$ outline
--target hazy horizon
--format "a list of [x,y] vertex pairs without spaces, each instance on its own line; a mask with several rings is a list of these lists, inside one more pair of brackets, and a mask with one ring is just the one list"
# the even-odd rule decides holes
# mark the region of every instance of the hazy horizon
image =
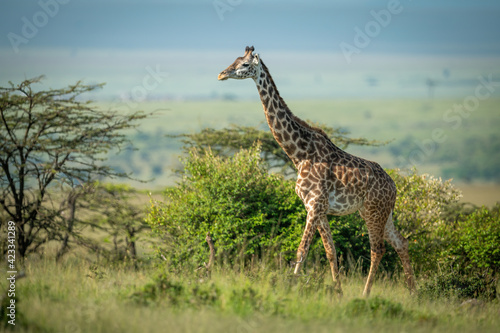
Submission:
[[[302,117],[351,131],[353,136],[381,140],[393,140],[391,144],[372,152],[367,148],[349,147],[350,151],[383,162],[385,167],[397,167],[401,158],[411,163],[411,157],[418,156],[422,159],[418,169],[438,175],[497,175],[499,162],[498,141],[500,78],[500,1],[444,0],[329,1],[199,0],[170,1],[152,0],[46,0],[28,1],[5,0],[0,3],[0,87],[41,75],[47,78],[34,89],[61,88],[81,80],[86,84],[106,83],[104,88],[82,97],[107,102],[99,104],[129,111],[152,107],[175,111],[141,124],[143,137],[133,137],[140,151],[126,155],[129,159],[111,154],[109,163],[148,175],[159,173],[164,178],[159,184],[170,182],[167,170],[177,162],[179,143],[164,140],[164,134],[193,132],[211,126],[226,126],[229,122],[252,126],[263,120],[255,84],[250,80],[219,82],[216,75],[243,54],[245,46],[253,45],[270,70],[281,95],[291,106],[300,105],[294,112]],[[451,139],[437,147],[435,153],[429,153],[429,141],[435,128],[445,128]],[[238,102],[176,103],[180,100],[252,100],[256,103]],[[472,115],[460,109],[460,105],[476,112]],[[306,109],[310,104],[319,105],[315,111]],[[245,104],[250,113],[242,114]]]
[[[317,1],[305,3],[298,1],[253,1],[221,0],[207,1],[111,0],[99,1],[43,0],[30,3],[8,0],[0,3],[0,84],[5,86],[9,80],[17,83],[27,78],[45,74],[44,87],[58,88],[82,80],[88,84],[106,82],[105,88],[91,97],[97,99],[131,99],[135,101],[155,99],[202,99],[223,98],[252,99],[257,97],[251,82],[227,84],[216,81],[216,75],[242,53],[246,45],[253,45],[266,63],[284,97],[297,99],[332,98],[426,98],[432,95],[438,98],[467,96],[477,84],[477,77],[492,75],[495,82],[500,80],[500,2],[494,1],[396,1]],[[429,81],[436,85],[430,92]]]

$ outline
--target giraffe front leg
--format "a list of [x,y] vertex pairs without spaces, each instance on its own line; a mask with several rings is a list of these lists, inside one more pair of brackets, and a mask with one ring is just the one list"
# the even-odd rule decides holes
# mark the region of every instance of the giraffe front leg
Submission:
[[298,274],[299,273],[303,263],[306,258],[315,232],[317,228],[317,223],[314,217],[314,213],[308,212],[307,217],[307,221],[306,225],[297,253],[297,259],[294,274]]
[[320,219],[320,221],[318,225],[318,229],[322,238],[323,243],[326,253],[328,259],[330,264],[333,281],[338,292],[341,296],[343,294],[340,279],[338,265],[336,250],[334,244],[329,223],[327,218],[324,214]]
[[371,252],[371,261],[370,268],[368,276],[363,293],[365,297],[369,296],[370,294],[377,270],[383,256],[386,251],[384,241],[383,234],[384,230],[379,227],[382,223],[375,218],[365,218],[367,225],[369,236]]

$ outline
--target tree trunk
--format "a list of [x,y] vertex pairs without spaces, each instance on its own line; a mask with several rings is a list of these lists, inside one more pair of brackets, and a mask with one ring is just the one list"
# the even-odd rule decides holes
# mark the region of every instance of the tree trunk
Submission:
[[127,250],[131,259],[136,259],[137,257],[136,247],[135,240],[134,241],[136,232],[133,228],[127,230],[127,235],[126,239],[127,243]]
[[77,199],[80,195],[80,193],[76,193],[73,189],[68,195],[67,204],[69,208],[69,215],[67,219],[67,228],[61,247],[56,255],[56,261],[59,261],[66,252],[68,248],[69,238],[72,232],[75,220],[76,203]]

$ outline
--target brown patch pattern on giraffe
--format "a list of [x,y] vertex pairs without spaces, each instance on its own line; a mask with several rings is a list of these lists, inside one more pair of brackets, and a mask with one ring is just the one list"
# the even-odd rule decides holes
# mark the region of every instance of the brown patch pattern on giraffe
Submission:
[[253,55],[254,47],[246,47],[244,56],[238,58],[226,69],[219,74],[218,80],[251,78],[255,81],[269,127],[275,139],[295,165],[298,171],[298,176],[295,191],[303,202],[307,212],[306,226],[297,253],[296,274],[300,271],[301,265],[307,256],[314,234],[318,230],[322,239],[330,265],[333,279],[341,294],[336,252],[326,214],[345,215],[358,211],[366,223],[370,240],[371,254],[371,266],[363,294],[369,295],[378,266],[385,251],[384,240],[388,241],[396,250],[402,262],[408,286],[413,291],[415,287],[413,273],[408,252],[408,241],[395,229],[392,218],[397,189],[392,179],[377,163],[354,156],[335,146],[323,131],[308,124],[293,114],[281,97],[271,76],[268,69],[257,54]]

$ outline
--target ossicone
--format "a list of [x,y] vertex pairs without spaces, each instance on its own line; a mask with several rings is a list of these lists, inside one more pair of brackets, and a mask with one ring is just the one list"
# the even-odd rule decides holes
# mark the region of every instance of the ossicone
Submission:
[[249,53],[248,52],[252,53],[254,50],[254,46],[248,47],[250,46],[246,46],[245,51],[245,53]]

